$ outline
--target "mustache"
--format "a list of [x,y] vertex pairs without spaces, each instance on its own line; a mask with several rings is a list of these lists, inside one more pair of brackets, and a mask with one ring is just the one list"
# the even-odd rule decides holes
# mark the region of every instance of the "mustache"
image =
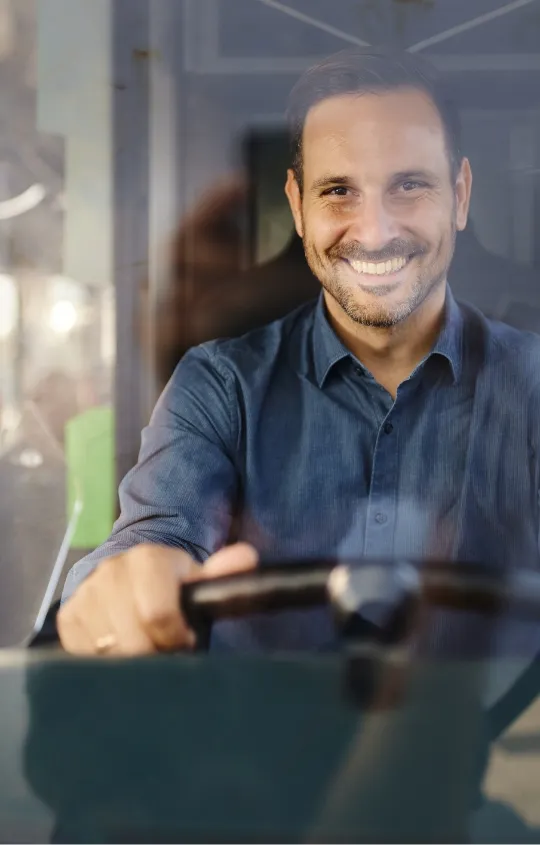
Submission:
[[396,239],[382,249],[375,252],[364,249],[362,245],[357,242],[345,244],[339,244],[327,252],[330,259],[343,259],[355,261],[361,261],[369,263],[377,263],[391,260],[395,258],[409,257],[413,255],[421,254],[425,251],[424,247],[415,242],[404,239]]

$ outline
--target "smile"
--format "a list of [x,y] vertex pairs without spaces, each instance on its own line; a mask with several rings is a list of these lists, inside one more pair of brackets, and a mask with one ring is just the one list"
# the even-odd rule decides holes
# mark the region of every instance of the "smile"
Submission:
[[348,260],[348,262],[355,272],[360,275],[379,276],[386,276],[395,274],[405,268],[412,258],[412,256],[407,257],[396,258],[383,262],[376,263],[360,261]]

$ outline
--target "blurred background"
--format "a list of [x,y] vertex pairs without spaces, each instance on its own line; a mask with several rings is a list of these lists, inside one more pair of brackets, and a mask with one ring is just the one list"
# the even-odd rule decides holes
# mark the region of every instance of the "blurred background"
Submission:
[[116,513],[116,484],[137,459],[140,435],[158,395],[187,347],[214,337],[237,334],[275,318],[318,293],[319,285],[307,269],[282,190],[289,158],[284,113],[288,91],[303,70],[321,58],[350,44],[393,44],[427,55],[447,76],[462,113],[465,151],[472,161],[475,181],[470,227],[459,238],[450,280],[456,296],[474,302],[488,315],[540,332],[539,246],[540,126],[540,1],[529,0],[213,0],[0,0],[0,617],[0,645],[21,639],[32,625],[55,565],[60,581],[68,565],[106,538]]

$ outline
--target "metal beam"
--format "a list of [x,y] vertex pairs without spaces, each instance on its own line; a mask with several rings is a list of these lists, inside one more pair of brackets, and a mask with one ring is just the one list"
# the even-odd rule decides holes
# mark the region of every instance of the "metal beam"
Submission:
[[114,77],[113,113],[114,185],[114,236],[113,240],[116,301],[116,331],[117,353],[115,389],[116,445],[116,469],[118,483],[136,462],[140,445],[145,391],[145,373],[139,340],[140,300],[141,284],[148,273],[149,253],[149,220],[148,197],[149,169],[149,65],[152,60],[149,26],[149,8],[147,0],[115,0],[113,7],[113,37],[112,42]]
[[538,0],[512,0],[514,1],[492,11],[476,17],[446,30],[417,43],[408,48],[408,52],[418,52],[428,47],[445,41],[457,35],[487,23],[498,18],[508,14],[537,1]]
[[[485,72],[540,71],[540,53],[536,54],[459,54],[425,55],[431,62],[442,71],[450,73],[457,72]],[[295,75],[302,73],[309,67],[326,57],[314,57],[280,59],[276,58],[253,58],[249,57],[233,58],[218,58],[196,69],[198,74],[248,75],[252,74]]]
[[[188,68],[193,72],[205,74],[299,74],[318,61],[322,61],[326,57],[289,57],[281,59],[277,57],[219,57],[216,29],[219,6],[216,0],[186,0],[184,25]],[[540,69],[540,53],[534,54],[509,54],[429,55],[430,60],[443,71],[535,71]],[[498,8],[473,18],[410,46],[408,50],[414,53],[487,23],[540,0],[513,0]],[[277,0],[255,0],[263,5],[344,41],[361,46],[370,46],[367,42],[354,35]]]
[[153,58],[149,66],[149,265],[146,306],[147,312],[144,317],[147,363],[147,383],[143,398],[143,423],[149,418],[158,396],[158,371],[157,356],[159,327],[155,324],[159,299],[170,270],[170,256],[167,247],[172,240],[181,213],[178,186],[178,169],[181,156],[181,140],[178,136],[179,95],[183,93],[179,88],[176,70],[178,47],[177,34],[181,29],[180,17],[182,10],[175,0],[150,0],[149,8],[150,14],[149,24]]
[[322,31],[350,43],[360,46],[370,46],[367,42],[345,31],[335,27],[323,21],[275,0],[257,0],[262,4]]
[[446,72],[479,72],[486,71],[497,72],[540,71],[540,52],[532,54],[453,54],[443,55],[431,54],[425,56],[440,70]]

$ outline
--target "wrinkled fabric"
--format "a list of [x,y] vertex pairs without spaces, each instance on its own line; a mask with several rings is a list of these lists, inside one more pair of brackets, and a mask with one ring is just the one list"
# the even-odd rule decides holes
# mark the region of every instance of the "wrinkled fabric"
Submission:
[[[448,289],[443,329],[431,352],[399,388],[395,401],[341,342],[328,322],[323,296],[278,321],[237,339],[216,340],[190,350],[178,365],[143,434],[139,461],[120,487],[121,514],[108,541],[73,568],[65,585],[64,600],[101,560],[144,541],[183,548],[201,563],[224,544],[237,538],[255,544],[265,561],[316,556],[466,560],[510,570],[538,568],[540,337],[488,320],[473,307],[457,304]],[[325,609],[222,622],[214,626],[212,648],[234,650],[327,649],[335,643],[334,625]],[[500,635],[514,653],[537,649],[529,625],[510,622],[511,636]],[[439,632],[441,641],[459,624],[461,641],[469,641],[458,614],[447,614]]]

